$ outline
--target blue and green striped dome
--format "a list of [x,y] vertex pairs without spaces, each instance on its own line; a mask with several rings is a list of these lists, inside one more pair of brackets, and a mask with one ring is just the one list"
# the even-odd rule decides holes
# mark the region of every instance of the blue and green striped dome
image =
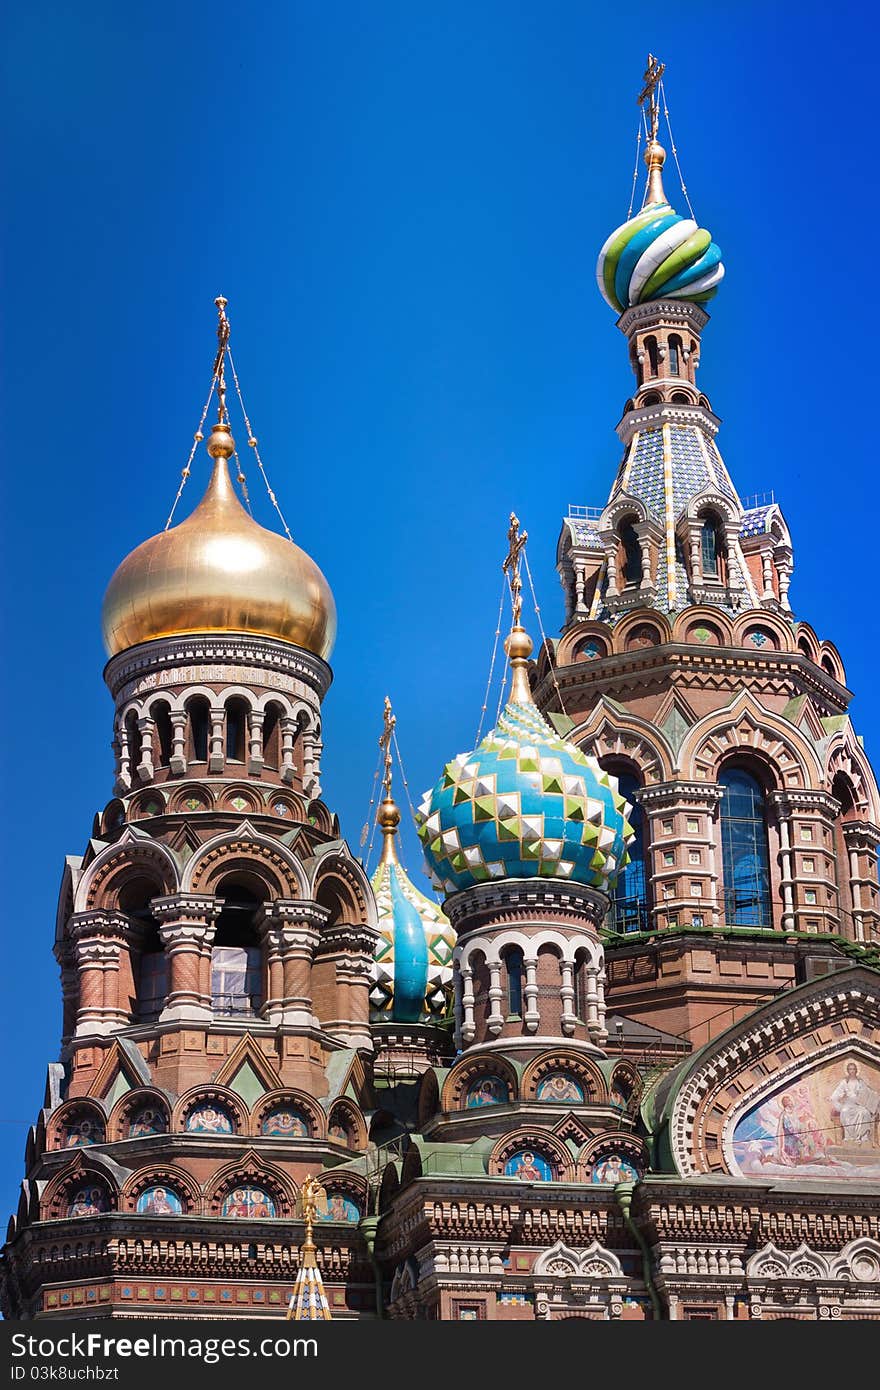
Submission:
[[614,231],[602,247],[597,264],[597,279],[600,291],[608,304],[619,313],[636,304],[672,297],[702,304],[714,295],[724,274],[720,248],[712,241],[710,233],[691,219],[679,216],[667,203],[653,203]]
[[393,845],[383,858],[371,881],[377,903],[379,935],[373,963],[370,997],[373,1022],[414,1023],[440,1022],[445,1014],[452,982],[452,957],[456,934],[440,908],[415,887],[397,860]]
[[634,833],[627,819],[628,805],[619,792],[615,778],[602,770],[596,761],[556,733],[533,705],[510,701],[496,727],[472,753],[462,754],[447,764],[436,786],[426,794],[415,817],[427,865],[434,885],[450,894],[491,879],[536,877],[564,879],[607,891],[628,859],[627,846]]

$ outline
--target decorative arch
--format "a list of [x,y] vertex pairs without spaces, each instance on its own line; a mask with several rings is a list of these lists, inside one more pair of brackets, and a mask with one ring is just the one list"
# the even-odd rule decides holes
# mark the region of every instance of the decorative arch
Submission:
[[834,679],[841,684],[845,684],[845,671],[842,659],[838,650],[829,640],[823,640],[820,645],[818,657],[820,666]]
[[224,809],[228,809],[241,815],[251,815],[264,812],[265,808],[263,799],[253,787],[233,783],[225,787],[222,798],[222,805]]
[[638,524],[650,520],[644,501],[640,498],[625,492],[621,492],[616,494],[602,514],[597,526],[600,531],[611,530],[615,531],[622,520],[634,517]]
[[237,1214],[222,1211],[228,1197],[233,1199],[237,1190],[259,1189],[267,1194],[275,1208],[275,1216],[289,1219],[294,1218],[298,1188],[278,1166],[263,1162],[253,1150],[249,1150],[238,1159],[219,1169],[205,1185],[205,1212],[212,1216],[226,1215],[232,1219],[266,1219],[255,1215],[249,1218],[244,1211]]
[[[110,1142],[118,1142],[143,1137],[152,1132],[157,1133],[168,1132],[171,1127],[171,1106],[165,1094],[157,1088],[139,1087],[128,1091],[120,1097],[111,1111],[107,1124],[108,1138]],[[144,1120],[143,1134],[131,1133],[132,1122],[137,1123],[138,1117],[151,1110],[164,1125],[164,1129],[150,1129],[148,1120]]]
[[[174,1106],[172,1114],[172,1131],[185,1133],[197,1138],[210,1137],[212,1130],[196,1131],[187,1129],[187,1121],[196,1108],[202,1106],[226,1111],[232,1121],[233,1133],[243,1135],[248,1133],[249,1113],[242,1099],[227,1086],[208,1086],[198,1085],[183,1093]],[[218,1127],[214,1132],[219,1135],[228,1134],[228,1129]]]
[[[723,610],[709,605],[691,605],[675,617],[672,634],[672,640],[686,642],[692,645],[714,646],[735,646],[733,622]],[[702,628],[708,632],[706,637],[699,635]]]
[[336,919],[351,925],[366,925],[375,929],[378,924],[376,903],[369,880],[361,864],[348,854],[335,851],[321,855],[314,870],[309,895],[321,904],[340,914]]
[[[774,612],[765,608],[747,610],[737,616],[733,623],[734,637],[734,644],[760,653],[775,650],[787,652],[794,650],[793,635],[790,626]],[[764,633],[766,640],[763,642],[755,642],[750,635],[756,632]]]
[[319,1221],[341,1221],[353,1224],[367,1214],[368,1196],[368,1188],[366,1180],[359,1174],[337,1170],[331,1170],[321,1176],[321,1183],[327,1195],[325,1208],[317,1213]]
[[76,913],[102,908],[116,908],[119,890],[125,879],[137,869],[157,883],[157,896],[171,895],[179,890],[179,876],[176,861],[171,851],[162,843],[126,827],[116,844],[101,851],[83,872],[75,891],[74,908]]
[[806,788],[820,786],[821,770],[816,753],[810,742],[793,724],[759,704],[749,690],[741,690],[726,708],[711,712],[689,729],[681,745],[678,761],[681,774],[685,777],[714,783],[720,766],[736,754],[745,754],[764,765],[773,782],[789,787]]
[[854,791],[856,804],[862,816],[876,824],[880,821],[880,794],[874,772],[862,746],[848,719],[846,726],[833,735],[826,746],[825,755],[825,774],[822,785],[830,791],[837,776],[843,775],[848,779]]
[[472,1056],[467,1055],[455,1064],[445,1079],[440,1097],[440,1108],[444,1113],[468,1109],[467,1100],[473,1084],[483,1078],[497,1078],[507,1089],[506,1098],[495,1103],[502,1104],[513,1104],[519,1098],[519,1085],[516,1069],[507,1059],[492,1053]]
[[[505,1173],[506,1164],[518,1154],[525,1153],[540,1155],[553,1169],[553,1181],[571,1181],[575,1179],[575,1166],[566,1145],[554,1135],[544,1130],[530,1127],[520,1127],[501,1137],[494,1147],[489,1157],[488,1172],[498,1176],[513,1176]],[[539,1181],[542,1179],[524,1179],[528,1181]]]
[[656,637],[652,637],[651,642],[640,642],[639,646],[662,645],[672,640],[672,628],[669,618],[658,610],[643,608],[627,613],[613,629],[613,642],[615,651],[620,652],[633,649],[630,642],[631,636],[636,629],[646,625],[654,629]]
[[663,733],[641,718],[611,707],[602,696],[586,720],[572,729],[568,736],[586,754],[600,760],[613,758],[629,760],[639,771],[645,784],[672,780],[674,773],[675,757],[671,746]]
[[611,652],[613,641],[612,631],[606,623],[592,622],[579,622],[570,628],[559,638],[555,654],[557,667],[588,661],[606,656]]
[[292,1138],[322,1139],[326,1137],[326,1125],[324,1112],[314,1099],[304,1092],[288,1088],[279,1088],[264,1095],[251,1111],[250,1133],[255,1137],[285,1138],[283,1132],[263,1135],[263,1126],[274,1112],[288,1109],[301,1115],[308,1128],[308,1135],[291,1134]]
[[529,1063],[522,1076],[521,1091],[523,1100],[535,1101],[542,1082],[555,1073],[563,1073],[573,1076],[580,1084],[584,1092],[584,1104],[600,1104],[608,1101],[608,1091],[604,1076],[598,1066],[580,1051],[557,1048],[550,1052],[544,1052]]
[[82,1097],[65,1102],[57,1108],[50,1118],[47,1127],[47,1147],[50,1151],[61,1150],[74,1150],[105,1143],[107,1139],[108,1126],[104,1109],[97,1100]]
[[157,1164],[141,1169],[130,1177],[123,1188],[120,1204],[121,1209],[136,1212],[139,1199],[152,1188],[168,1189],[176,1194],[182,1205],[182,1213],[161,1210],[161,1203],[157,1203],[158,1210],[142,1214],[162,1215],[181,1214],[191,1215],[200,1213],[202,1206],[202,1193],[196,1181],[185,1170],[174,1164]]
[[[609,1100],[613,1107],[623,1109],[631,1103],[640,1090],[642,1082],[640,1075],[636,1068],[629,1061],[623,1061],[616,1064],[611,1074],[609,1082]],[[620,1097],[624,1104],[622,1105],[616,1100],[616,1096]]]
[[[643,1142],[638,1137],[622,1132],[603,1134],[589,1141],[579,1152],[578,1159],[581,1180],[599,1185],[614,1181],[608,1172],[601,1173],[602,1166],[616,1156],[632,1169],[640,1178],[647,1169],[647,1156]],[[632,1175],[623,1171],[618,1181],[633,1181]]]
[[[347,1147],[356,1151],[366,1150],[368,1140],[366,1123],[360,1108],[346,1097],[333,1103],[327,1118],[327,1138],[346,1143]],[[336,1127],[345,1131],[345,1138],[334,1133]]]
[[169,809],[170,813],[191,815],[203,811],[213,810],[215,805],[215,798],[213,790],[203,781],[199,781],[178,788],[174,791],[169,800]]
[[573,1277],[596,1277],[622,1281],[625,1277],[619,1258],[594,1239],[589,1246],[582,1250],[573,1249],[560,1240],[539,1255],[533,1268],[533,1274],[540,1277],[551,1276],[566,1278]]
[[818,651],[820,643],[816,633],[808,623],[801,622],[795,625],[794,636],[796,648],[812,662],[818,665]]
[[[81,1150],[72,1162],[64,1167],[48,1184],[40,1200],[39,1217],[42,1221],[73,1216],[101,1215],[103,1211],[116,1210],[119,1202],[119,1186],[115,1178],[98,1156],[92,1155],[86,1157]],[[94,1188],[103,1193],[103,1204],[93,1199]],[[97,1208],[93,1210],[71,1211],[71,1207],[77,1206]],[[76,1200],[81,1191],[85,1195],[82,1203]]]
[[269,898],[287,897],[302,898],[310,896],[305,874],[297,858],[279,841],[263,835],[245,819],[235,830],[221,833],[205,843],[193,856],[184,870],[181,887],[184,892],[212,893],[219,879],[235,872],[246,872],[254,875],[263,883]]
[[419,1083],[417,1110],[418,1116],[417,1123],[420,1130],[436,1115],[441,1108],[439,1083],[437,1075],[433,1068],[429,1068],[423,1073]]

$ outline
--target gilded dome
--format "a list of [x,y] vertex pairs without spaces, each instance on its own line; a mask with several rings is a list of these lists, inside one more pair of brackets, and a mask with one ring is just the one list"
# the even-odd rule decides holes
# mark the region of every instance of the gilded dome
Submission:
[[227,424],[215,425],[206,447],[214,462],[214,472],[201,502],[182,523],[143,542],[122,561],[107,587],[102,610],[103,638],[109,656],[153,639],[185,634],[231,632],[261,635],[289,642],[327,660],[336,634],[336,611],[332,592],[321,570],[305,552],[284,537],[262,527],[248,515],[235,494],[226,464],[235,447]]

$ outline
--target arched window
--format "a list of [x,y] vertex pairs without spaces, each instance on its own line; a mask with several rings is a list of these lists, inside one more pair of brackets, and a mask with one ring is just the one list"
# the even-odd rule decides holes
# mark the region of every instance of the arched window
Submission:
[[719,550],[717,525],[713,518],[707,517],[702,520],[701,533],[701,550],[702,568],[704,577],[719,578]]
[[620,542],[619,569],[624,582],[624,587],[630,587],[640,584],[643,575],[642,562],[642,553],[637,534],[631,521],[627,520],[620,524],[618,533]]
[[588,1019],[588,968],[589,962],[585,953],[581,951],[576,960],[574,974],[575,1008],[575,1014],[579,1021],[586,1023]]
[[151,713],[155,722],[156,732],[156,738],[154,742],[154,755],[158,766],[169,767],[173,748],[173,732],[169,707],[166,702],[162,701],[152,705]]
[[503,955],[506,976],[507,1010],[508,1015],[518,1017],[522,1016],[523,1008],[523,982],[524,958],[522,949],[517,946],[513,946],[506,949]]
[[279,770],[281,763],[281,707],[271,702],[266,709],[263,728],[263,758],[265,767],[270,770]]
[[210,724],[210,713],[208,701],[204,696],[196,696],[186,705],[189,725],[189,739],[188,762],[207,762]]
[[255,923],[256,916],[262,906],[262,900],[248,887],[227,881],[217,891],[223,900],[211,952],[211,977],[212,1005],[215,1016],[254,1016],[262,1006],[262,951]]
[[848,777],[839,772],[832,781],[832,795],[840,804],[840,810],[834,824],[834,842],[836,877],[843,934],[852,938],[858,937],[853,912],[852,880],[849,849],[843,829],[847,822],[858,819],[859,815],[852,785]]
[[137,977],[137,1002],[136,1015],[139,1022],[153,1021],[159,1017],[164,1006],[169,986],[169,963],[160,938],[157,926],[153,924],[147,928],[142,942]]
[[647,351],[649,363],[649,373],[651,377],[656,377],[658,373],[658,352],[657,341],[654,336],[648,336],[645,341],[645,346]]
[[674,335],[669,338],[669,371],[671,376],[680,376],[682,344],[680,337]]
[[139,727],[138,715],[131,710],[125,717],[125,725],[127,736],[129,764],[131,777],[134,777],[142,760],[142,737]]
[[248,710],[247,702],[240,698],[234,698],[229,701],[226,707],[226,757],[228,761],[245,762]]
[[769,862],[766,826],[765,794],[757,779],[741,767],[730,767],[722,770],[718,778],[719,785],[724,788],[720,809],[722,857],[725,909],[725,919],[728,926],[772,927]]
[[629,847],[630,860],[621,871],[611,895],[610,925],[613,930],[624,933],[649,930],[650,925],[644,851],[644,815],[635,795],[640,788],[640,782],[634,774],[628,771],[612,774],[617,777],[620,792],[630,804],[629,819],[635,833]]

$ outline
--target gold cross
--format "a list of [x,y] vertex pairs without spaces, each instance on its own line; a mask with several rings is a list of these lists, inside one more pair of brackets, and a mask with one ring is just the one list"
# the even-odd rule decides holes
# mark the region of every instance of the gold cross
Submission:
[[226,410],[226,403],[225,358],[230,336],[230,324],[226,312],[227,299],[219,295],[214,301],[218,311],[218,326],[217,331],[218,349],[214,365],[214,372],[218,385],[218,421],[222,424],[227,421]]
[[383,787],[385,799],[389,800],[391,796],[392,766],[391,743],[396,722],[396,718],[393,714],[390,699],[386,694],[384,705],[383,718],[383,732],[379,740],[379,745],[384,754],[384,770]]
[[509,550],[502,567],[504,573],[508,575],[513,607],[513,626],[519,626],[522,608],[522,581],[520,572],[521,556],[528,538],[528,533],[524,531],[520,533],[520,523],[515,514],[511,512],[508,534]]
[[656,95],[656,90],[665,70],[665,64],[661,63],[654,55],[649,54],[647,66],[644,75],[644,86],[638,98],[638,104],[643,107],[647,101],[647,111],[649,130],[649,141],[656,141],[659,127],[659,107]]

